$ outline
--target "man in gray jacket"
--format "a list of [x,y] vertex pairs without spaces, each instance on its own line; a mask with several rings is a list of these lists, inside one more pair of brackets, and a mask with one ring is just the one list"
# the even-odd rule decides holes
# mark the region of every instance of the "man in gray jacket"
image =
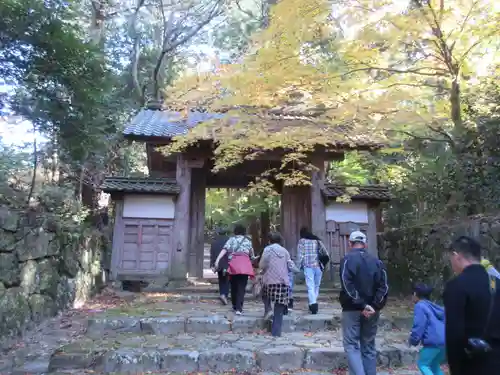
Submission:
[[347,355],[350,375],[376,375],[376,354],[375,341],[380,311],[385,305],[388,293],[387,274],[383,263],[375,256],[366,250],[367,239],[365,234],[359,231],[353,231],[349,237],[350,249],[341,262],[340,270],[341,290],[339,298],[342,308],[342,320],[343,342],[344,349]]
[[221,252],[229,237],[227,228],[217,228],[217,235],[214,241],[212,242],[210,250],[210,266],[215,274],[216,272],[218,276],[218,281],[220,298],[221,302],[225,305],[227,305],[227,300],[229,293],[229,276],[227,272],[228,264],[228,258],[227,253],[220,261],[217,269],[215,269],[215,262],[217,258]]

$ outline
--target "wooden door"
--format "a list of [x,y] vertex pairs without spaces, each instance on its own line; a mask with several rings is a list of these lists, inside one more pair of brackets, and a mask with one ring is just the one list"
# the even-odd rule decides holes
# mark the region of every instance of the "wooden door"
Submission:
[[367,235],[368,223],[342,222],[337,222],[332,220],[326,222],[327,240],[326,247],[329,252],[331,260],[329,264],[330,280],[338,280],[337,274],[339,270],[340,263],[348,250],[349,246],[349,237],[352,232],[356,230],[359,230]]
[[124,219],[124,234],[122,250],[118,269],[120,273],[129,275],[138,274],[145,276],[152,275],[152,276],[169,271],[170,262],[170,258],[172,250],[172,232],[173,220],[147,219]]

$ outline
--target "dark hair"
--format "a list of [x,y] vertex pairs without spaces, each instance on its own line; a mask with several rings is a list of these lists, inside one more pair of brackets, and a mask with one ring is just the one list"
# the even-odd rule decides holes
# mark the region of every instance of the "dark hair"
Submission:
[[433,289],[432,287],[424,283],[419,282],[414,284],[413,289],[414,292],[416,296],[420,299],[429,299],[432,293]]
[[466,258],[475,260],[480,261],[481,259],[481,247],[479,243],[471,237],[465,236],[460,236],[451,243],[450,251],[454,251],[461,254]]
[[219,235],[227,235],[228,231],[229,230],[225,227],[219,227],[218,229],[217,227],[216,233]]
[[246,229],[243,225],[239,224],[236,224],[234,228],[234,234],[237,235],[246,235]]
[[283,241],[283,238],[279,232],[272,232],[268,234],[269,242],[272,244],[279,244],[281,245]]
[[304,239],[315,240],[320,240],[317,236],[312,233],[307,227],[302,227],[300,230],[300,238]]

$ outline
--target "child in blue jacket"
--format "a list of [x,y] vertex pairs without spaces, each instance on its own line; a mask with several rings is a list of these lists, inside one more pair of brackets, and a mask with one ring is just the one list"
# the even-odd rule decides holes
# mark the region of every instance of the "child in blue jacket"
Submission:
[[445,319],[444,308],[430,301],[429,299],[433,289],[425,284],[421,283],[417,283],[414,287],[414,292],[413,299],[415,303],[414,314],[414,320],[412,329],[408,343],[412,346],[424,345],[419,354],[418,367],[423,375],[444,375],[439,366],[445,361]]

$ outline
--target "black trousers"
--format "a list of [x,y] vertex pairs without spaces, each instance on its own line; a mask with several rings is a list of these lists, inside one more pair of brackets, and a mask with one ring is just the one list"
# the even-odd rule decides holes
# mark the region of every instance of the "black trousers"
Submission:
[[219,294],[222,296],[228,297],[229,293],[229,276],[226,271],[219,271],[217,272],[218,276]]
[[230,279],[231,291],[231,297],[232,305],[234,310],[242,312],[243,310],[243,306],[245,293],[248,280],[248,275],[231,275]]
[[[283,319],[287,312],[287,306],[283,304],[275,303],[274,306],[273,318],[271,328],[271,332],[272,336],[276,337],[280,337],[282,333]],[[267,314],[271,309],[272,304],[270,299],[263,297],[264,306],[265,314]]]

